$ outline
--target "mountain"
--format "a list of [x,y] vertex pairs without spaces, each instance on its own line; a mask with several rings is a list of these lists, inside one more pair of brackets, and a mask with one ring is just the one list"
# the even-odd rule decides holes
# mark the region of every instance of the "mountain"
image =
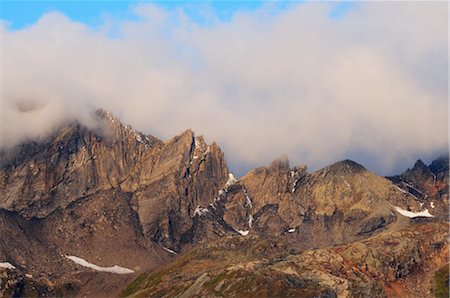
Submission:
[[[416,293],[401,279],[411,277],[412,272],[427,268],[426,275],[416,275],[431,280],[430,276],[444,263],[446,252],[448,193],[448,157],[440,158],[428,166],[418,161],[414,167],[397,176],[384,178],[372,173],[353,161],[344,160],[309,174],[306,165],[291,167],[286,157],[278,158],[268,166],[254,169],[238,180],[228,169],[223,153],[216,143],[206,144],[203,138],[188,130],[167,141],[143,134],[123,124],[108,112],[101,110],[96,112],[96,126],[89,128],[78,123],[67,123],[42,140],[27,142],[0,154],[0,296],[113,296],[136,293],[145,296],[182,294],[186,297],[200,295],[293,295],[314,296],[347,295],[396,296],[388,287],[399,282],[400,293]],[[358,262],[366,264],[371,276],[353,276],[367,273],[347,273]],[[274,281],[278,285],[274,291],[256,286]],[[246,280],[255,284],[248,292],[242,292]],[[380,283],[380,277],[389,276],[389,286]],[[306,270],[301,262],[309,262],[312,266]],[[223,271],[228,266],[236,266],[237,270]],[[337,271],[327,270],[331,262]],[[417,293],[427,292],[421,288]]]
[[42,280],[57,280],[73,273],[76,266],[64,256],[75,255],[99,265],[114,264],[119,261],[124,266],[137,271],[152,268],[160,264],[172,255],[171,251],[180,249],[182,237],[192,224],[196,206],[209,203],[218,191],[227,180],[228,172],[222,153],[216,144],[206,145],[202,137],[195,137],[193,132],[189,130],[166,142],[142,134],[124,125],[108,113],[99,111],[97,116],[101,127],[94,131],[75,123],[69,124],[40,143],[33,142],[21,145],[11,152],[2,152],[0,178],[0,218],[0,259],[6,259],[20,271]]
[[[434,277],[436,268],[445,268],[448,255],[447,247],[448,227],[447,223],[427,223],[392,232],[387,232],[364,240],[343,245],[305,250],[299,247],[299,243],[283,237],[266,237],[258,235],[243,237],[224,237],[196,248],[180,258],[151,274],[143,274],[122,292],[122,296],[144,297],[336,297],[429,297],[435,288]],[[448,287],[444,283],[441,287]]]
[[400,189],[414,196],[417,201],[424,207],[432,210],[434,215],[445,219],[448,217],[449,203],[449,190],[448,186],[449,174],[449,155],[445,156],[442,156],[433,161],[430,165],[426,165],[419,159],[412,168],[399,175],[391,177],[386,177],[390,180]]

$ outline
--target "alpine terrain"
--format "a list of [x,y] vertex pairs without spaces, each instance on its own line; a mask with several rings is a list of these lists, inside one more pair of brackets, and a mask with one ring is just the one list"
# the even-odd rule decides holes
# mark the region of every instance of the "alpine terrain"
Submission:
[[419,160],[404,172],[392,177],[381,177],[350,160],[340,161],[314,172],[309,172],[306,165],[291,166],[286,157],[278,158],[267,166],[254,169],[238,180],[229,170],[223,153],[216,143],[208,144],[190,129],[166,141],[136,131],[105,111],[99,110],[95,114],[97,125],[90,128],[76,122],[69,122],[55,130],[47,137],[2,150],[0,154],[0,297],[115,297],[401,297],[448,297],[449,273],[449,221],[449,156],[439,157],[428,165]]

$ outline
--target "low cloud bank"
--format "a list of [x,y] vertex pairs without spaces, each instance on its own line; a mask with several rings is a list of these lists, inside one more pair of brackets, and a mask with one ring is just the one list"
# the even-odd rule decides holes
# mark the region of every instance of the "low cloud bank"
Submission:
[[221,145],[233,170],[242,174],[250,167],[266,164],[279,155],[288,154],[292,164],[307,163],[311,170],[344,158],[352,158],[384,175],[408,166],[418,157],[426,158],[448,151],[447,52],[447,2],[365,2],[355,4],[339,19],[328,17],[335,3],[301,3],[274,14],[269,4],[255,11],[238,13],[229,21],[221,21],[208,11],[209,25],[199,25],[180,9],[165,10],[152,4],[137,5],[132,8],[136,18],[132,20],[106,18],[102,26],[95,29],[71,20],[57,12],[46,14],[35,24],[19,30],[10,30],[5,22],[1,23],[2,41],[1,146],[6,147],[44,135],[66,120],[78,120],[89,125],[91,110],[100,107],[110,111],[138,130],[166,139],[190,127]]

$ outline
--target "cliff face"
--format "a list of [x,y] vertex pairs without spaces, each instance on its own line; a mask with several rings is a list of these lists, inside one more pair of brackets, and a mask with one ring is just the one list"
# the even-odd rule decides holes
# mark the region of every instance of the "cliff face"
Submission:
[[347,160],[339,162],[313,173],[308,173],[305,165],[291,168],[286,160],[277,160],[267,167],[262,167],[251,171],[241,179],[231,184],[221,192],[214,205],[204,207],[203,212],[197,214],[200,228],[194,225],[194,234],[201,234],[206,225],[212,231],[207,235],[202,235],[198,241],[201,242],[222,236],[226,230],[234,231],[238,234],[258,234],[278,236],[284,235],[292,240],[303,244],[304,248],[318,247],[348,243],[385,231],[398,229],[409,224],[410,219],[397,212],[396,208],[417,212],[422,210],[421,202],[412,194],[402,190],[388,180],[371,173],[357,163]]
[[148,239],[178,249],[181,237],[192,224],[192,219],[196,206],[209,204],[227,179],[228,172],[221,149],[215,144],[206,145],[202,137],[195,137],[193,132],[189,130],[167,142],[163,142],[151,136],[146,136],[122,124],[108,113],[99,111],[98,115],[101,125],[99,131],[92,131],[77,124],[70,125],[42,144],[29,144],[21,147],[16,155],[3,158],[2,162],[0,195],[3,199],[0,203],[0,208],[8,211],[15,212],[28,219],[36,218],[41,219],[46,218],[56,210],[63,209],[81,198],[86,198],[110,190],[117,190],[127,195],[129,205],[137,214],[144,234]]
[[[208,247],[209,243],[217,243],[219,251],[231,243],[237,253],[244,252],[251,247],[243,244],[245,238],[254,244],[254,257],[266,258],[267,253],[286,256],[284,249],[306,250],[346,244],[410,228],[411,226],[444,219],[448,205],[448,159],[438,159],[429,166],[419,163],[399,176],[384,178],[369,172],[362,166],[347,159],[309,174],[305,165],[291,167],[286,158],[277,159],[268,166],[255,169],[238,180],[228,170],[224,156],[217,144],[206,144],[202,137],[189,130],[165,142],[133,130],[105,111],[97,111],[97,125],[94,130],[72,122],[43,140],[23,144],[10,151],[0,153],[0,263],[4,260],[16,266],[14,270],[6,269],[6,276],[12,276],[8,292],[38,290],[40,295],[85,295],[106,296],[117,295],[133,277],[93,272],[67,259],[67,255],[81,257],[97,265],[107,267],[117,264],[133,270],[137,274],[166,264],[179,253],[184,254],[197,247]],[[306,292],[291,292],[307,294],[313,284],[327,293],[338,292],[329,284],[340,281],[334,277],[326,282],[292,281],[305,286]],[[262,239],[277,239],[268,251],[263,244],[255,244]],[[286,282],[285,277],[276,276],[281,292]],[[433,218],[419,217],[422,213],[436,216]],[[382,287],[377,285],[373,290],[382,293]]]
[[400,189],[408,193],[413,195],[416,200],[425,208],[429,209],[434,215],[443,219],[448,219],[449,199],[449,156],[442,156],[435,160],[428,166],[424,164],[421,160],[418,160],[412,168],[408,169],[403,173],[399,175],[391,177],[386,177],[390,180]]
[[[350,161],[342,161],[308,175],[304,167],[290,169],[286,167],[274,171],[269,168],[252,171],[241,180],[247,186],[250,197],[254,198],[255,206],[260,206],[259,199],[267,192],[266,188],[256,186],[263,181],[278,181],[268,183],[272,188],[276,185],[275,191],[269,196],[276,201],[272,202],[273,209],[255,208],[255,225],[261,231],[269,230],[276,234],[289,233],[300,241],[307,241],[316,245],[322,245],[343,243],[380,230],[397,221],[397,216],[393,213],[391,204],[387,201],[387,197],[395,197],[400,195],[389,182],[365,170],[362,166]],[[277,211],[277,216],[272,215],[274,207]],[[284,223],[283,227],[277,225],[278,221]]]
[[[181,240],[192,226],[196,206],[210,204],[228,179],[228,171],[223,154],[216,144],[207,145],[201,137],[195,137],[193,132],[189,130],[166,142],[151,136],[146,136],[121,123],[107,112],[99,111],[97,115],[99,124],[96,130],[89,129],[76,123],[70,124],[59,130],[43,141],[23,144],[9,152],[2,152],[0,159],[0,260],[7,260],[19,270],[45,282],[50,276],[53,281],[72,272],[78,266],[67,260],[64,255],[76,255],[99,265],[120,264],[136,271],[150,269],[169,259],[172,252],[181,250]],[[185,242],[193,242],[188,238]]]

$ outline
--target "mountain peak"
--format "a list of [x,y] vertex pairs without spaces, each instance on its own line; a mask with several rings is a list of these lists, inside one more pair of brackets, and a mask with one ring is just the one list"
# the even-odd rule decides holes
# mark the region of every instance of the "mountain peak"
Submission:
[[427,165],[420,159],[418,160],[417,160],[412,169],[408,169],[405,173],[407,175],[411,174],[416,175],[422,176],[426,175],[427,176],[431,176],[431,171]]
[[269,166],[268,168],[274,170],[281,171],[285,171],[289,170],[290,166],[289,164],[289,160],[287,155],[283,155],[278,158],[272,161]]
[[120,120],[116,117],[110,112],[101,108],[100,108],[96,110],[95,109],[95,114],[100,117],[108,120],[112,122],[118,121]]
[[417,168],[423,169],[427,168],[426,164],[420,159],[418,159],[415,164],[413,168],[414,169],[419,169]]
[[449,155],[443,155],[437,158],[438,159],[433,160],[429,167],[430,170],[435,174],[437,174],[441,172],[448,172],[449,170]]
[[113,139],[121,140],[125,138],[130,138],[130,137],[139,143],[144,145],[148,148],[152,146],[155,143],[161,141],[155,137],[150,135],[146,135],[139,131],[134,129],[132,126],[123,124],[119,118],[115,116],[110,112],[103,109],[96,109],[95,114],[101,122],[100,125],[101,134],[105,134],[107,136],[112,136]]
[[333,164],[329,166],[324,168],[323,170],[333,173],[338,174],[343,174],[358,173],[363,171],[367,171],[363,166],[351,160],[347,159],[340,161]]

